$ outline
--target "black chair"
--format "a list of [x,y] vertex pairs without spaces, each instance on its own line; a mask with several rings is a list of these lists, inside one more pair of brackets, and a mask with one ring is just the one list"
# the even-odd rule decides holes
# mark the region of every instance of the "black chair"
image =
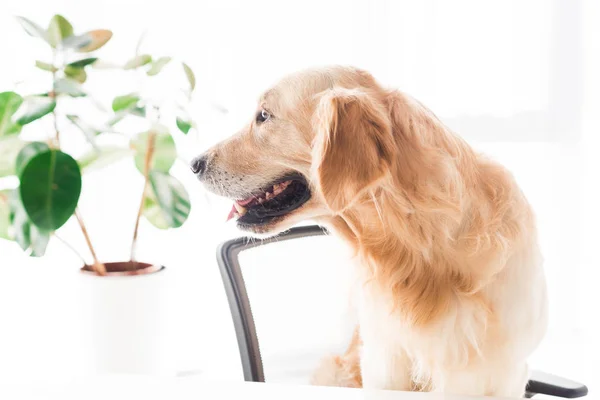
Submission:
[[[259,343],[255,323],[238,257],[242,251],[256,247],[289,240],[317,236],[328,234],[324,229],[318,226],[303,226],[294,228],[276,237],[263,240],[255,240],[245,237],[230,240],[221,244],[217,251],[217,259],[228,299],[236,333],[245,381],[258,382],[265,382],[265,376]],[[533,371],[527,386],[525,397],[531,397],[537,394],[556,396],[566,398],[574,398],[586,396],[588,392],[587,387],[580,383],[538,371]]]

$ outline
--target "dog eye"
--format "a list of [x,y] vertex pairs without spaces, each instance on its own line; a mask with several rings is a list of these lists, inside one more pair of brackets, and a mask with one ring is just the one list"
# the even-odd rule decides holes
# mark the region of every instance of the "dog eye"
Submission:
[[271,114],[267,111],[265,110],[261,110],[261,111],[257,113],[256,120],[257,123],[261,123],[266,121],[270,119],[271,118]]

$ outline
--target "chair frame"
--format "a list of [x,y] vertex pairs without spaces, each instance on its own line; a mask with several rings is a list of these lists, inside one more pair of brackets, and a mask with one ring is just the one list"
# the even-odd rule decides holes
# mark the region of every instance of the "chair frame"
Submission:
[[[251,382],[265,382],[264,371],[256,328],[238,257],[242,251],[276,242],[308,237],[327,235],[327,231],[320,226],[312,225],[293,228],[277,236],[261,240],[255,240],[248,237],[241,237],[224,242],[217,248],[217,258],[235,329],[244,376],[244,380]],[[534,371],[527,385],[525,397],[531,397],[537,394],[542,394],[567,398],[574,398],[586,396],[588,392],[587,387],[580,383],[538,371]]]

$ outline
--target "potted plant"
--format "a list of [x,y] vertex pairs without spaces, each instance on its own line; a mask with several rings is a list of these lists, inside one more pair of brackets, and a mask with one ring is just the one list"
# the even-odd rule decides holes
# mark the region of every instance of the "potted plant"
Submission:
[[[86,80],[99,68],[109,68],[153,80],[167,65],[176,63],[169,57],[156,57],[139,53],[139,45],[132,59],[118,64],[101,61],[95,53],[112,39],[112,31],[101,29],[78,33],[64,16],[54,15],[46,29],[23,17],[16,18],[28,34],[47,43],[51,58],[35,61],[35,67],[47,73],[47,89],[27,95],[13,91],[0,92],[0,178],[13,177],[14,186],[0,191],[0,238],[14,241],[31,256],[42,257],[51,238],[62,241],[79,255],[78,251],[58,234],[61,228],[71,217],[78,223],[92,259],[83,262],[81,270],[92,297],[92,330],[97,368],[105,372],[153,372],[162,361],[152,355],[159,349],[161,315],[157,302],[164,266],[137,259],[136,252],[140,219],[145,218],[158,229],[178,228],[185,222],[190,212],[189,197],[184,187],[169,171],[178,158],[175,141],[170,131],[178,130],[180,135],[188,134],[194,125],[185,110],[195,87],[194,73],[187,64],[181,63],[181,73],[188,79],[181,100],[167,104],[160,98],[152,98],[139,91],[120,93],[113,99],[109,112],[101,112],[102,122],[90,122],[81,111],[83,107],[79,102],[86,101],[86,106],[104,109],[86,89]],[[96,252],[78,205],[85,175],[90,170],[107,166],[127,157],[131,158],[144,183],[135,220],[129,259],[116,262],[104,262]],[[75,156],[64,149],[73,136],[64,132],[67,126],[80,132],[87,141],[87,150]],[[44,140],[28,141],[21,132],[44,130],[39,121],[51,122],[52,129]],[[144,127],[131,135],[120,128],[122,121],[136,119],[135,125]],[[104,136],[118,137],[117,141],[101,144]]]

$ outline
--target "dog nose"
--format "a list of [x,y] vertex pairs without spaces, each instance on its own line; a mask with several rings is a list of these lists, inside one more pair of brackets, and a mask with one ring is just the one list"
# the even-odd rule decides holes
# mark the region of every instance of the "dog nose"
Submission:
[[194,159],[193,159],[190,166],[193,173],[198,175],[199,176],[203,175],[206,170],[207,164],[207,158],[208,158],[205,154]]

